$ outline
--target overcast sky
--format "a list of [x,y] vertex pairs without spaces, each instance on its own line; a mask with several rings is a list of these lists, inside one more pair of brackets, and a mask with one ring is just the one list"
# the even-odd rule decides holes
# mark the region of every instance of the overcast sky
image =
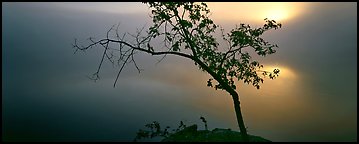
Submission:
[[[91,81],[86,76],[95,72],[101,57],[101,49],[90,50],[85,53],[80,52],[75,54],[72,45],[75,37],[83,42],[90,36],[100,38],[104,36],[106,31],[114,24],[121,23],[121,32],[135,32],[136,28],[151,24],[148,7],[141,3],[2,3],[2,101],[2,132],[4,141],[132,141],[137,131],[149,122],[158,121],[164,126],[176,127],[181,120],[189,124],[198,124],[200,129],[204,129],[199,117],[204,116],[208,122],[209,130],[217,127],[238,130],[231,98],[227,93],[206,87],[209,75],[200,71],[191,61],[178,57],[168,57],[160,63],[155,63],[161,58],[142,54],[137,56],[139,64],[144,71],[138,74],[134,66],[128,66],[121,75],[116,88],[112,87],[117,71],[109,63],[105,64],[98,82]],[[210,3],[209,7],[212,11],[212,16],[216,23],[222,26],[228,31],[240,22],[247,23],[256,26],[263,24],[264,17],[272,17],[283,23],[283,29],[269,32],[264,36],[268,41],[278,44],[279,48],[275,54],[260,59],[266,67],[277,67],[281,69],[281,74],[278,79],[272,80],[266,79],[259,91],[252,86],[239,83],[239,93],[245,122],[250,134],[257,135],[273,141],[357,141],[357,3]]]

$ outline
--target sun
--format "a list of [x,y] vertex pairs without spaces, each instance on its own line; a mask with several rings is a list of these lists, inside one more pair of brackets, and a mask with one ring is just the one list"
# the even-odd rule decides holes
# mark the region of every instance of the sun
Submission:
[[269,10],[265,13],[263,17],[267,18],[271,20],[279,21],[286,20],[284,19],[288,18],[288,12],[286,10],[280,9],[272,9],[274,10]]

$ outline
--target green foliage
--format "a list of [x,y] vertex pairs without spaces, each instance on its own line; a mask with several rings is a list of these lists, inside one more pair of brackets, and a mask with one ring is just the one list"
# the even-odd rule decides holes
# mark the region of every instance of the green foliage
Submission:
[[[168,125],[163,131],[159,123],[160,122],[154,121],[153,122],[145,125],[149,130],[144,130],[140,129],[137,133],[137,134],[134,140],[135,141],[146,138],[163,137],[165,138],[168,137],[173,134],[183,130],[187,128],[186,123],[185,125],[183,121],[180,121],[178,128],[174,129],[173,128],[171,133],[171,131],[168,131],[170,127]],[[200,118],[205,125],[205,129],[208,130],[207,126],[207,122],[205,118],[201,116]]]
[[[173,134],[174,134],[187,128],[183,121],[182,122],[181,120],[179,125],[176,129],[172,129],[172,131],[169,131],[169,127],[170,128],[168,125],[165,129],[162,130],[160,124],[156,121],[152,121],[154,122],[144,125],[150,130],[144,130],[140,129],[137,133],[136,137],[135,137],[134,141],[137,141],[142,139],[158,137],[162,137],[166,138]],[[207,123],[204,117],[200,117],[200,118],[205,124],[206,130],[207,128]]]
[[[282,25],[273,20],[264,19],[266,23],[262,27],[256,28],[251,28],[249,25],[241,24],[233,29],[225,35],[222,28],[222,39],[229,43],[229,46],[226,51],[219,51],[219,44],[214,36],[214,34],[219,26],[214,23],[209,17],[210,11],[205,3],[183,2],[146,2],[152,10],[153,25],[149,29],[149,34],[153,38],[164,36],[166,42],[170,44],[170,51],[178,52],[184,49],[190,49],[196,65],[203,71],[210,69],[209,70],[216,74],[224,83],[220,83],[218,79],[215,80],[219,83],[213,84],[211,78],[207,82],[207,86],[217,89],[226,89],[223,84],[228,85],[233,89],[236,89],[235,81],[243,81],[244,83],[251,84],[258,89],[260,88],[259,84],[263,82],[263,78],[267,76],[272,79],[278,76],[280,70],[276,69],[272,72],[260,70],[264,67],[258,61],[252,60],[252,57],[244,49],[252,48],[258,55],[263,56],[275,53],[278,46],[274,44],[271,44],[260,37],[265,32],[269,30],[281,28]],[[197,65],[198,61],[203,62],[208,69],[205,68],[201,65]]]
[[161,128],[160,124],[156,121],[153,122],[145,125],[145,127],[149,128],[151,130],[144,130],[140,129],[137,133],[136,137],[135,137],[134,141],[138,141],[138,140],[146,138],[163,137],[167,137],[170,133],[169,134],[168,129],[171,127],[167,126],[163,131]]
[[138,131],[134,141],[143,141],[146,139],[151,139],[157,137],[162,137],[161,142],[241,142],[245,141],[258,142],[271,142],[263,138],[257,136],[249,135],[248,140],[244,139],[240,132],[234,131],[230,129],[224,129],[216,128],[212,130],[208,130],[207,126],[207,122],[205,118],[201,116],[200,119],[205,125],[205,130],[198,130],[198,126],[195,124],[187,126],[181,120],[179,125],[177,129],[172,129],[172,131],[169,131],[169,125],[163,130],[160,125],[157,121],[145,125],[149,130],[143,130],[141,129]]

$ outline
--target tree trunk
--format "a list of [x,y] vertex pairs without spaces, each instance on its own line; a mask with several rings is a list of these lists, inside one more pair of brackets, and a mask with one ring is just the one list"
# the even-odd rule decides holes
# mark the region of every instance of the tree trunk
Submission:
[[245,126],[242,115],[241,110],[239,98],[237,93],[233,93],[231,94],[233,99],[235,111],[236,112],[237,122],[240,129],[240,131],[244,139],[247,140],[248,136],[247,131],[245,127]]
[[191,59],[198,63],[202,68],[206,71],[218,82],[223,86],[224,90],[225,90],[232,96],[237,119],[238,125],[240,129],[240,131],[245,141],[248,137],[247,131],[245,127],[241,111],[239,97],[236,91],[231,87],[218,75],[206,65],[196,57],[191,57]]

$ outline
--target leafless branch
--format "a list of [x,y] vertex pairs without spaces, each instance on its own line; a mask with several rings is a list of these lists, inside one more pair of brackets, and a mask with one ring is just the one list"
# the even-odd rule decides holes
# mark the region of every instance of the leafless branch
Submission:
[[115,87],[119,76],[122,71],[124,67],[127,62],[128,58],[129,60],[130,55],[128,56],[127,57],[125,61],[122,65],[117,75],[114,83],[114,87]]
[[[126,41],[125,40],[127,33],[123,33],[122,38],[119,33],[119,29],[120,25],[116,25],[118,26],[114,25],[108,30],[106,34],[106,38],[98,40],[95,40],[91,37],[88,39],[90,43],[86,46],[79,45],[76,38],[73,46],[76,53],[78,50],[85,51],[95,46],[100,45],[104,50],[100,62],[96,71],[93,75],[89,78],[95,81],[100,79],[99,74],[101,69],[104,62],[105,57],[111,62],[113,67],[117,58],[117,64],[120,68],[118,72],[114,84],[114,88],[118,80],[119,76],[126,64],[133,62],[134,65],[139,73],[143,70],[139,67],[134,55],[138,52],[144,52],[153,55],[164,55],[156,64],[162,61],[168,54],[182,56],[193,60],[193,56],[189,54],[183,52],[179,52],[171,51],[167,45],[167,51],[156,51],[144,46],[146,43],[149,47],[152,35],[147,33],[146,37],[141,37],[141,33],[143,33],[143,29],[137,29],[137,35],[129,34],[135,38],[135,43],[133,44]],[[118,44],[119,48],[117,49],[111,48],[111,44]],[[114,40],[109,36],[114,29]],[[118,55],[118,57],[115,56]]]

